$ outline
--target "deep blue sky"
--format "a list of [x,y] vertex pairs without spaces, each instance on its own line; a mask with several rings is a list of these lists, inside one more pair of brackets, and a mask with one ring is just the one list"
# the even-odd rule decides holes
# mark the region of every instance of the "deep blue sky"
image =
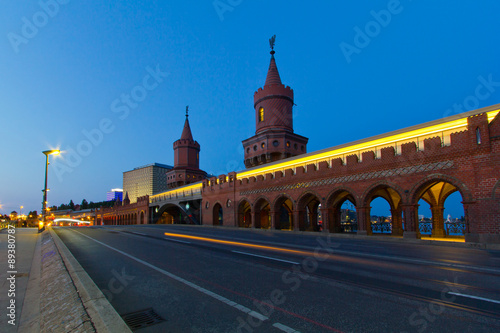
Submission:
[[[111,128],[81,161],[73,160],[68,169],[54,170],[54,162],[49,168],[49,204],[104,200],[107,190],[122,186],[122,172],[152,162],[173,164],[172,143],[181,136],[185,105],[190,105],[192,134],[201,145],[201,167],[210,173],[219,174],[244,168],[241,141],[255,133],[253,93],[264,84],[269,58],[268,39],[276,33],[276,60],[283,82],[295,89],[295,132],[310,138],[308,150],[312,151],[452,115],[446,110],[473,98],[481,77],[500,83],[500,57],[498,17],[500,2],[495,0],[461,1],[402,0],[397,7],[393,1],[333,1],[308,5],[301,1],[218,1],[228,4],[227,11],[218,14],[213,1],[69,1],[44,18],[39,1],[4,0],[0,5],[0,104],[1,116],[0,213],[9,213],[23,205],[23,211],[40,210],[44,177],[44,149],[76,150],[85,138],[83,131],[95,130],[105,118]],[[113,102],[141,83],[151,67],[170,74],[125,117],[112,106]],[[341,48],[347,44],[355,46],[356,29],[375,28],[372,12],[393,9],[390,22],[378,31],[372,30],[369,43],[358,40],[358,53],[353,53],[348,61]],[[495,87],[488,97],[479,101],[478,107],[500,103],[500,87]],[[28,29],[33,20],[41,26],[35,31]],[[66,160],[55,165],[68,165]]]

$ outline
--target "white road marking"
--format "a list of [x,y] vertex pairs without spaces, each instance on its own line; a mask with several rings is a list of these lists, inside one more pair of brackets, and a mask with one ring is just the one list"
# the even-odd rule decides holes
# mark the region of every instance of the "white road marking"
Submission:
[[155,266],[147,262],[133,256],[127,253],[110,246],[95,239],[75,230],[72,230],[93,241],[112,250],[121,254],[146,266],[159,272],[175,280],[201,292],[230,306],[243,312],[262,321],[268,320],[269,318],[244,306],[230,300],[222,296],[210,291],[191,282],[169,272]]
[[166,240],[176,242],[188,244],[191,244],[191,242],[179,240],[169,238],[165,237],[163,238]]
[[468,298],[471,298],[486,301],[494,303],[500,304],[500,301],[476,296],[463,294],[453,292],[449,292],[449,294],[460,296]]
[[255,254],[244,252],[243,252],[232,250],[231,252],[247,255],[252,256],[268,259],[277,261],[289,263],[299,265],[299,263],[297,262],[290,261],[276,258],[265,256]]
[[331,253],[345,254],[349,254],[354,256],[369,257],[377,258],[402,262],[416,263],[420,264],[436,266],[441,266],[480,271],[486,272],[490,272],[498,274],[500,273],[500,270],[492,268],[482,267],[476,266],[472,266],[461,264],[447,263],[436,261],[431,261],[423,259],[415,259],[402,257],[398,257],[385,255],[371,254],[369,253],[355,252],[347,250],[333,250],[332,248]]
[[294,329],[280,323],[274,323],[272,326],[278,329],[288,333],[299,333],[301,332]]
[[[347,250],[332,249],[330,248],[327,252],[321,251],[318,253],[327,254],[347,254],[359,257],[380,258],[380,259],[419,264],[437,266],[442,266],[456,268],[461,269],[465,269],[491,273],[500,274],[500,270],[499,269],[461,264],[450,263],[446,263],[438,261],[434,261],[422,259],[416,259],[405,257],[399,257],[387,255],[381,255],[369,253],[358,252]],[[284,243],[275,243],[262,241],[259,243],[270,244],[276,246],[280,245],[286,248],[293,247],[293,245]],[[245,241],[249,241],[248,239],[240,238],[232,238],[232,240]],[[158,230],[158,228],[150,227],[144,227],[147,228],[154,229]],[[195,234],[198,236],[206,236],[202,234]],[[360,245],[363,246],[369,247],[372,245]],[[496,259],[500,260],[500,258],[491,258]],[[372,246],[378,248],[380,246]]]

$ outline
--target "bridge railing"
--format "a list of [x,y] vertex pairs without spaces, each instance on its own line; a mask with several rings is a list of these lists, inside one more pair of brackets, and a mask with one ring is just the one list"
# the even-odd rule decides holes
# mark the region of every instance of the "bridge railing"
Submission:
[[167,192],[163,194],[158,194],[150,197],[150,203],[154,203],[163,201],[168,200],[176,200],[180,198],[187,198],[202,194],[201,188],[198,189],[182,191],[181,192],[177,191],[170,193]]
[[[466,227],[465,222],[445,222],[444,224],[444,228],[446,235],[451,236],[464,236]],[[431,235],[432,233],[433,226],[433,222],[429,222],[425,221],[426,222],[419,222],[419,228],[420,234],[425,235]]]
[[375,223],[371,223],[372,233],[387,234],[391,234],[392,232],[392,223],[390,222],[379,222]]

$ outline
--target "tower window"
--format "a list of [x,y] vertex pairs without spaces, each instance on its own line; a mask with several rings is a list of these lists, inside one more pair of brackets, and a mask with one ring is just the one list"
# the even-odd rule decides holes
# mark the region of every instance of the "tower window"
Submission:
[[290,147],[290,143],[288,140],[286,143],[286,147]]
[[479,127],[477,127],[476,130],[476,140],[477,144],[481,144],[481,135]]
[[265,147],[265,143],[262,143],[261,146],[262,149],[266,148]]
[[277,140],[273,141],[273,145],[274,147],[278,147],[279,146],[279,142],[280,141]]
[[260,107],[259,112],[259,122],[263,122],[264,120],[264,108],[262,107]]

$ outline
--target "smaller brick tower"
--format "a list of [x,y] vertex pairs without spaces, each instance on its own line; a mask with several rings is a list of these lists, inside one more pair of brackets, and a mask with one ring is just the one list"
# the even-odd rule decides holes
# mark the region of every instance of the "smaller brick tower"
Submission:
[[298,135],[293,132],[293,115],[294,95],[293,91],[290,87],[283,85],[276,65],[274,48],[275,36],[270,39],[271,53],[271,59],[264,87],[255,92],[254,97],[254,102],[256,126],[256,134],[250,138],[243,141],[245,166],[248,168],[290,157],[302,154],[307,152],[307,148],[308,138]]
[[199,160],[200,144],[196,141],[194,141],[191,131],[188,118],[188,105],[186,108],[186,117],[183,130],[181,136],[181,138],[173,143],[174,153],[174,168],[170,171],[166,173],[167,179],[167,184],[168,188],[174,188],[201,180],[206,177],[206,172],[199,169]]

